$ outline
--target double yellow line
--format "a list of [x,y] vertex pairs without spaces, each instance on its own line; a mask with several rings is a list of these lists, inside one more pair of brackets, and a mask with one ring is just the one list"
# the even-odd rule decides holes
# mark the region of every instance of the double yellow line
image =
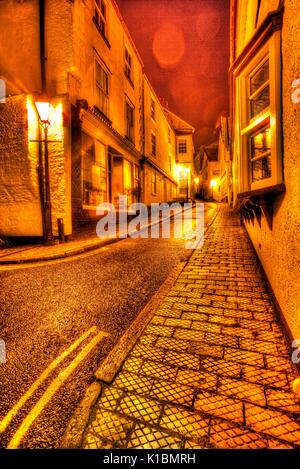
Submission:
[[[58,375],[51,383],[47,389],[23,421],[22,423],[15,433],[8,445],[8,449],[14,449],[18,447],[24,436],[33,423],[62,385],[92,350],[103,338],[108,336],[109,334],[103,331],[101,331],[82,349],[71,363],[62,371]],[[53,361],[20,399],[17,403],[0,422],[0,433],[4,432],[12,420],[18,412],[58,365],[69,356],[72,352],[78,348],[80,344],[97,331],[97,327],[92,327],[58,357]]]

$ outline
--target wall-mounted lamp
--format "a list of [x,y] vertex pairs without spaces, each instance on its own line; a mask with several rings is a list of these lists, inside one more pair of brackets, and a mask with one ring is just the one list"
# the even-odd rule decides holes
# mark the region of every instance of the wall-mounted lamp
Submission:
[[40,99],[36,101],[35,100],[35,104],[41,124],[43,128],[51,126],[50,125],[51,104],[50,101],[45,99],[45,100]]

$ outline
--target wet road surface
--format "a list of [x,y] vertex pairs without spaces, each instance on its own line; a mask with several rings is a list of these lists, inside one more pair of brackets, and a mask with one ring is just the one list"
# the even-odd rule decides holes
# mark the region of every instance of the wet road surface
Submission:
[[[0,272],[0,338],[5,341],[8,361],[0,366],[0,447],[7,447],[11,442],[22,448],[58,448],[69,418],[81,399],[86,388],[91,383],[93,374],[112,348],[167,277],[173,267],[186,258],[191,252],[185,249],[185,239],[126,239],[89,254],[63,262],[47,263],[40,266]],[[211,217],[215,208],[213,204],[207,204],[205,210],[207,221]]]

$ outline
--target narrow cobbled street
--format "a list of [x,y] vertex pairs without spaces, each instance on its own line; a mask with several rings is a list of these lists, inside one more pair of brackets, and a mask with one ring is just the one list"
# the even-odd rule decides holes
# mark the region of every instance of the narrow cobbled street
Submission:
[[208,448],[285,448],[300,447],[300,403],[291,392],[291,382],[296,377],[272,301],[252,247],[244,228],[240,226],[240,219],[232,214],[231,209],[221,206],[217,217],[207,232],[204,247],[194,253],[171,290],[158,309],[151,322],[125,362],[122,369],[110,385],[103,384],[100,398],[94,407],[82,443],[82,448],[171,448],[175,449]]

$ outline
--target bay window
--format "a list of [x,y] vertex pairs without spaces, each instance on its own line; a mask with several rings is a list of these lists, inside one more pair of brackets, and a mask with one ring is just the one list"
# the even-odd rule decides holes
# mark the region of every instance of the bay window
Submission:
[[240,193],[258,189],[262,189],[282,183],[281,122],[281,89],[280,32],[275,32],[268,41],[256,54],[236,77],[236,127],[238,142],[235,152],[237,157],[240,161]]

